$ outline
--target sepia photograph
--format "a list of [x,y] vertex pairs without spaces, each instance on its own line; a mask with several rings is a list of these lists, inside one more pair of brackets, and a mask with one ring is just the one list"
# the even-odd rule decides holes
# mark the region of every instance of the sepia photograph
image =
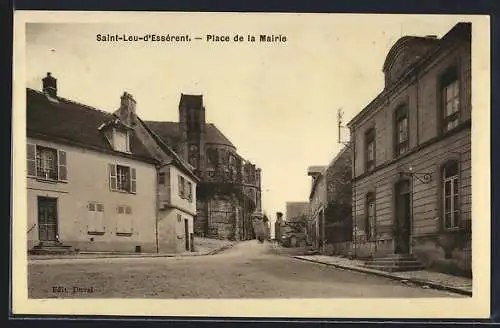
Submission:
[[479,316],[489,312],[489,227],[490,221],[489,180],[489,23],[488,16],[237,13],[117,13],[16,12],[15,23],[13,146],[14,150],[13,269],[13,298],[17,308],[44,314],[205,315],[236,316],[244,315],[333,316],[419,316]]

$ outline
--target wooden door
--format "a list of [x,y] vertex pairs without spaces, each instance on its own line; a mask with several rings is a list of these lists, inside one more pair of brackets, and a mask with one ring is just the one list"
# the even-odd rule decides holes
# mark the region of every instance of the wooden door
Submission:
[[58,227],[57,224],[57,198],[42,197],[38,197],[38,215],[39,239],[41,243],[46,242],[56,242],[57,240]]

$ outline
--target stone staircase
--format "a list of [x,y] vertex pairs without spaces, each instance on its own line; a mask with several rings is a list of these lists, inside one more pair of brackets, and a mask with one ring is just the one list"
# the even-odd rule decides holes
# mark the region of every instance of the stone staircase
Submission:
[[364,266],[371,269],[379,270],[389,272],[415,271],[424,269],[424,267],[413,255],[409,254],[391,254],[391,255],[383,257],[373,259],[365,262]]
[[27,252],[31,255],[61,255],[74,254],[75,252],[72,248],[71,246],[64,245],[61,243],[55,243],[51,244],[40,244],[34,247]]

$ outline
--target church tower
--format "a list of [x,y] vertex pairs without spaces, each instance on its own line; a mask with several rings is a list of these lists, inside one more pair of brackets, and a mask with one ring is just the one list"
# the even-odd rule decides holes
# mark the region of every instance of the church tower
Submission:
[[197,175],[204,171],[204,144],[206,123],[205,118],[205,108],[203,104],[203,95],[193,95],[181,94],[181,98],[179,104],[179,123],[180,133],[182,140],[181,154],[183,158],[189,162],[189,164],[195,167]]

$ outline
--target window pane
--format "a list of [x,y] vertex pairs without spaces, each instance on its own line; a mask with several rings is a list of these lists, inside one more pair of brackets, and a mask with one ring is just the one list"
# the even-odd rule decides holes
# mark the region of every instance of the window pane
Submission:
[[445,200],[445,213],[447,213],[451,212],[451,199],[450,197],[446,197]]
[[453,99],[451,103],[452,111],[453,113],[458,112],[459,106],[459,98],[457,97]]
[[453,180],[453,191],[455,195],[458,195],[459,194],[458,187],[458,178],[457,178]]
[[453,94],[454,90],[453,89],[453,85],[451,84],[444,88],[445,98],[445,99],[447,103],[453,98]]
[[452,224],[451,222],[452,218],[450,213],[449,213],[445,215],[445,228],[449,228],[453,227],[450,225]]
[[88,210],[91,211],[95,211],[95,204],[93,203],[89,203],[88,206]]
[[448,196],[451,194],[451,181],[447,180],[449,181],[445,181],[444,184],[445,188],[444,189],[445,191],[445,195]]

